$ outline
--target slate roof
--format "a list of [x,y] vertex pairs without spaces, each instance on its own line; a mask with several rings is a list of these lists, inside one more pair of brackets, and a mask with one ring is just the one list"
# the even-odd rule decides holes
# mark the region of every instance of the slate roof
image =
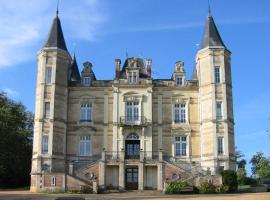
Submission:
[[71,69],[70,80],[72,81],[76,81],[80,82],[81,80],[81,79],[77,63],[76,58],[76,57],[74,54],[73,59],[71,65]]
[[202,42],[200,48],[202,49],[208,47],[221,46],[226,48],[223,42],[216,26],[213,18],[210,13],[207,18],[206,24],[205,25],[205,29]]
[[45,47],[56,47],[61,49],[67,51],[67,49],[63,33],[60,20],[58,16],[57,14],[53,21],[53,23],[50,30],[47,41],[46,42],[44,46]]

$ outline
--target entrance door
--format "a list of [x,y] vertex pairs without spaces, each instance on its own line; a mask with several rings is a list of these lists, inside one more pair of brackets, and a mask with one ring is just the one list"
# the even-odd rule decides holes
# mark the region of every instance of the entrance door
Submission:
[[126,189],[129,190],[137,190],[138,188],[138,168],[127,168],[126,171]]
[[125,150],[126,148],[125,158],[128,159],[139,159],[140,157],[140,141],[138,140],[126,140],[126,146]]

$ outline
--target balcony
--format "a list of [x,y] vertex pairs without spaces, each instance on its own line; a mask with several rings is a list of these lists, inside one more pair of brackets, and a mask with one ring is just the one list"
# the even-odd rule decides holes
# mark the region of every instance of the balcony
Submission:
[[120,117],[120,125],[123,126],[147,126],[150,122],[151,121],[146,118],[147,117],[141,116],[124,116]]
[[157,152],[149,151],[142,151],[130,153],[130,152],[123,150],[121,151],[103,151],[102,154],[102,159],[105,161],[115,161],[117,162],[127,160],[150,161],[162,161],[163,159],[163,155],[161,151],[160,152],[156,151]]

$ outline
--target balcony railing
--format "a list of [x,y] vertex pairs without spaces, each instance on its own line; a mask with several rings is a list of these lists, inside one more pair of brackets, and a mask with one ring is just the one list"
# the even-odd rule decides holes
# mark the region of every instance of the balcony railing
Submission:
[[103,154],[102,159],[106,160],[107,161],[114,161],[112,160],[121,161],[119,160],[123,161],[124,159],[128,160],[132,160],[149,161],[154,161],[152,160],[158,161],[158,160],[162,161],[162,152],[154,151],[141,151],[137,153],[132,154],[132,155],[123,150],[124,151],[103,151]]
[[141,125],[145,125],[149,123],[150,121],[144,116],[124,116],[120,117],[120,124],[123,125],[132,126]]

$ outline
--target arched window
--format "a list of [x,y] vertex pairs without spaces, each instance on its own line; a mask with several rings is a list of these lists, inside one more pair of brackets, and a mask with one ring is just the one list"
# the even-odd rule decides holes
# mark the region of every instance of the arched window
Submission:
[[82,105],[81,103],[80,117],[80,121],[86,121],[91,122],[92,120],[92,104],[88,103],[83,103]]
[[127,135],[126,140],[139,140],[139,136],[135,133],[129,133],[131,134]]

